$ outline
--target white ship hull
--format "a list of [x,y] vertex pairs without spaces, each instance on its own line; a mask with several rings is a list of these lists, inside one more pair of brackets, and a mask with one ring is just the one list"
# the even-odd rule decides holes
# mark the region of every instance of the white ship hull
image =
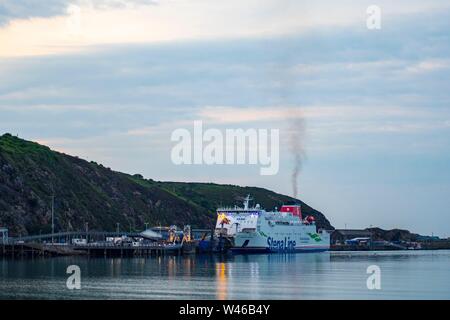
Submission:
[[330,250],[330,235],[326,232],[316,233],[315,226],[274,226],[272,230],[262,230],[249,233],[245,232],[237,233],[234,237],[234,246],[230,249],[234,252],[250,253],[251,252],[266,252],[270,253],[275,252],[284,252],[288,253],[293,252],[318,252]]

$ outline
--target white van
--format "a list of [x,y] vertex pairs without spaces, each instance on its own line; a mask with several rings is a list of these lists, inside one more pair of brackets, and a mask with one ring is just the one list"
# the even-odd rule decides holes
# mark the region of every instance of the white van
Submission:
[[72,239],[72,244],[75,245],[86,245],[87,243],[87,239]]

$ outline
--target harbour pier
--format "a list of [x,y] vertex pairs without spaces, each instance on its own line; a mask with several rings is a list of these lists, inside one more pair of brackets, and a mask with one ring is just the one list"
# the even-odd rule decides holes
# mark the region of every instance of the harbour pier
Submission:
[[14,258],[24,258],[64,256],[75,256],[75,255],[95,257],[132,257],[136,256],[141,257],[159,256],[168,255],[179,255],[183,254],[183,244],[162,244],[135,246],[101,245],[94,244],[80,245],[43,244],[37,243],[15,243],[13,244],[2,244],[0,247],[0,256]]
[[37,235],[13,238],[6,238],[0,239],[0,256],[13,258],[30,257],[44,257],[78,255],[82,255],[96,257],[132,257],[137,256],[144,257],[170,255],[192,254],[196,252],[198,247],[198,239],[207,235],[210,230],[198,229],[193,229],[189,238],[183,237],[179,241],[169,240],[142,240],[142,233],[132,232],[63,232]]

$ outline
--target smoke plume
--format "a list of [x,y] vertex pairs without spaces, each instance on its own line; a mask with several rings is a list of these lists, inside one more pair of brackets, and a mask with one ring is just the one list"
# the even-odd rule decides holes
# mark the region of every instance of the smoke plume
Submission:
[[305,155],[303,146],[304,134],[304,119],[300,111],[296,111],[294,114],[290,113],[289,116],[289,145],[293,158],[293,168],[291,176],[292,190],[292,194],[293,198],[297,198],[298,194],[298,180],[302,167],[303,160]]

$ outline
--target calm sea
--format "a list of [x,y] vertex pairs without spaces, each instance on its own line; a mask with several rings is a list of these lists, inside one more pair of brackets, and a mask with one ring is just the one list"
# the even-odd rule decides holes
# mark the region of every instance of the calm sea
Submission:
[[[88,258],[72,257],[25,260],[0,260],[0,299],[7,299],[450,299],[450,250],[444,251],[341,252],[281,255],[283,254],[261,255],[211,256],[174,256],[143,258]],[[79,265],[81,272],[81,290],[69,290],[66,286],[67,277],[66,270],[69,265]],[[372,265],[379,266],[381,290],[368,290],[367,285],[367,268]]]

